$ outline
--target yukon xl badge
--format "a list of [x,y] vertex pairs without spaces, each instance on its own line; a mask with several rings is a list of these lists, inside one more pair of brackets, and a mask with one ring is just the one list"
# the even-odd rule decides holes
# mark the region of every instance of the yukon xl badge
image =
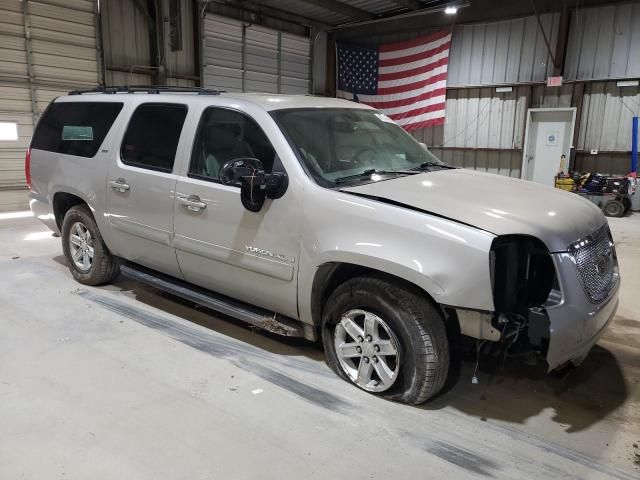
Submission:
[[271,252],[271,251],[252,246],[246,245],[245,244],[245,248],[248,252],[268,257],[274,258],[279,260],[288,262],[295,263],[295,257]]

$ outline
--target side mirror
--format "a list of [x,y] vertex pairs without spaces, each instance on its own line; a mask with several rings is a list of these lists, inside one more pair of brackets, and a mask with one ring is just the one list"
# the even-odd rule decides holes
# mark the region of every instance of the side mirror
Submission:
[[241,192],[241,200],[244,207],[248,210],[254,212],[260,211],[267,197],[268,198],[276,199],[283,196],[288,186],[288,176],[285,172],[265,173],[263,165],[261,161],[255,158],[238,158],[227,162],[223,165],[219,173],[220,182],[226,185],[236,185],[240,186]]

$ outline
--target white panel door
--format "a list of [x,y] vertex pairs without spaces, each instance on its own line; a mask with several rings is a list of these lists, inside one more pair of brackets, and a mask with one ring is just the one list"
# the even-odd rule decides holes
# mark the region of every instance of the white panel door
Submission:
[[575,114],[575,108],[568,109],[530,109],[527,123],[525,147],[523,162],[523,178],[539,183],[554,186],[556,176],[561,169],[566,173],[569,167],[569,161],[574,130]]

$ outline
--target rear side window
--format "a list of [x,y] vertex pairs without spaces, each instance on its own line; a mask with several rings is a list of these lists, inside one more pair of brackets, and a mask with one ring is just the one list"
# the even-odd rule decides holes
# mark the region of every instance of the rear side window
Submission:
[[38,124],[30,148],[58,153],[85,157],[89,158],[94,157],[122,108],[123,103],[99,102],[55,102],[49,106]]
[[121,155],[122,162],[128,165],[160,171],[171,172],[173,167],[178,144],[181,132],[187,112],[186,105],[149,103],[138,106],[132,116],[122,144]]

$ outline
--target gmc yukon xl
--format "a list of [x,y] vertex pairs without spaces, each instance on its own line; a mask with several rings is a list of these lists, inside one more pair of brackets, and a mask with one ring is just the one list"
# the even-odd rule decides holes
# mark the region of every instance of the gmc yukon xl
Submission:
[[414,405],[425,401],[440,391],[448,373],[451,347],[465,336],[514,348],[528,348],[543,354],[550,370],[569,363],[580,364],[613,317],[618,304],[619,275],[613,240],[605,217],[597,207],[575,195],[517,179],[451,167],[443,163],[388,117],[364,105],[337,99],[294,96],[219,93],[208,89],[150,88],[111,88],[73,92],[52,102],[36,128],[25,162],[33,213],[62,238],[63,251],[74,279],[89,286],[108,283],[120,273],[276,333],[314,340],[321,336],[329,366],[341,377],[367,391]]

